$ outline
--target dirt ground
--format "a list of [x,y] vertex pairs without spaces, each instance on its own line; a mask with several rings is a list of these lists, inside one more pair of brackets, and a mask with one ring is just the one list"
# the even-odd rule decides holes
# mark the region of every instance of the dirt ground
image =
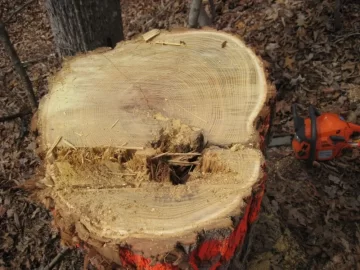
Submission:
[[[273,133],[280,134],[293,132],[291,110],[290,106],[294,102],[300,103],[300,113],[305,115],[309,104],[315,105],[322,111],[338,113],[349,120],[360,124],[358,116],[360,111],[356,95],[360,96],[360,4],[358,0],[343,0],[340,17],[341,29],[335,29],[335,0],[215,0],[216,12],[214,27],[241,36],[264,60],[277,90],[276,116],[273,122]],[[360,184],[359,180],[360,164],[359,151],[335,161],[322,163],[315,168],[310,168],[295,159],[290,147],[268,149],[267,163],[269,178],[261,216],[253,230],[253,236],[246,269],[360,269]],[[36,147],[35,135],[29,132],[30,115],[22,118],[0,124],[0,269],[43,269],[62,249],[57,231],[51,227],[51,215],[41,206],[31,201],[28,194],[18,187],[31,181],[39,167],[41,161],[34,151]],[[60,67],[60,60],[56,57],[51,30],[42,0],[34,1],[24,9],[11,16],[14,11],[23,4],[23,0],[0,0],[0,17],[4,22],[11,38],[28,72],[39,98],[47,92],[46,78]],[[160,0],[134,1],[122,0],[124,32],[127,39],[153,28],[170,28],[186,26],[188,10],[187,1]],[[0,43],[0,116],[8,115],[25,110],[28,104],[24,90],[3,48]],[[53,269],[82,269],[84,254],[79,250],[69,250]],[[239,265],[235,257],[231,269],[238,269]]]

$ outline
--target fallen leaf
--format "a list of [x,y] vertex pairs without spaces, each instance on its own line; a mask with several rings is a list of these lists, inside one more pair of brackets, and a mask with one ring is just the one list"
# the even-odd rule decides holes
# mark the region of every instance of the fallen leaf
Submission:
[[290,68],[288,69],[293,70],[294,68],[294,62],[295,62],[294,58],[287,56],[286,55],[284,66],[284,68]]
[[305,26],[306,22],[306,18],[304,14],[300,13],[298,13],[297,16],[298,17],[296,21],[298,27],[299,25],[300,27]]
[[281,100],[276,103],[276,113],[282,112],[280,113],[284,114],[288,112],[291,112],[291,105],[290,103],[285,101],[286,100]]
[[246,27],[247,26],[243,23],[245,22],[240,21],[236,23],[235,26],[237,29],[242,29]]
[[2,218],[6,212],[8,210],[2,205],[0,205],[0,218]]
[[298,38],[302,38],[306,36],[307,34],[306,30],[302,27],[301,27],[297,30],[296,35]]
[[304,215],[300,212],[299,211],[298,209],[294,208],[292,208],[289,212],[290,216],[294,219],[298,221],[301,225],[306,226],[306,219]]
[[328,179],[336,184],[340,183],[340,178],[336,176],[330,174],[328,178],[330,178]]
[[340,103],[341,107],[348,98],[345,96],[340,96],[338,99],[339,105]]
[[264,48],[268,51],[272,51],[278,49],[280,47],[278,43],[270,43]]
[[341,66],[341,70],[351,70],[349,71],[353,72],[356,66],[356,63],[352,62],[347,62],[345,63]]
[[325,87],[327,88],[323,88],[322,90],[325,94],[329,94],[335,92],[333,91],[337,91],[333,88],[331,87]]

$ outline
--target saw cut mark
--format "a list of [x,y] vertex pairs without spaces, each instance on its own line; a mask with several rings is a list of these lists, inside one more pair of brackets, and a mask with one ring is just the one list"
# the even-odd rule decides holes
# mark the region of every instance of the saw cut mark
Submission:
[[[77,147],[107,147],[119,145],[125,141],[130,145],[137,147],[144,146],[161,128],[161,124],[154,117],[158,112],[171,119],[179,119],[185,124],[202,129],[205,137],[212,143],[217,144],[243,143],[250,139],[254,131],[253,123],[260,111],[266,99],[266,81],[262,66],[256,55],[237,38],[220,32],[204,31],[162,32],[153,38],[150,44],[141,39],[135,41],[120,43],[115,49],[99,53],[90,53],[85,56],[78,56],[64,63],[64,68],[52,80],[50,94],[41,102],[39,119],[42,127],[42,142],[47,149],[60,134]],[[152,43],[163,40],[175,43],[185,42],[187,46],[160,46]],[[74,132],[88,135],[83,137],[75,136]],[[218,46],[227,40],[225,49]],[[59,146],[64,146],[64,142],[60,142]],[[119,119],[118,124],[112,126]]]

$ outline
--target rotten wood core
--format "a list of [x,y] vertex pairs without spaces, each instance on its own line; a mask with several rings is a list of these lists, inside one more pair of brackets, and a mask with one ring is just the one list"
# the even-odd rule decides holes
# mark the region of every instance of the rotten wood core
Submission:
[[[173,254],[173,250],[184,250],[181,261],[175,255],[170,264],[175,267],[179,262],[186,262],[189,251],[200,248],[204,239],[211,238],[211,232],[225,232],[221,241],[232,235],[245,210],[251,212],[248,199],[263,185],[264,171],[262,167],[264,159],[260,148],[268,126],[267,121],[270,111],[266,103],[272,96],[272,87],[268,84],[262,64],[254,53],[237,37],[219,31],[203,30],[154,31],[135,40],[118,44],[115,49],[99,51],[77,56],[64,63],[64,68],[50,81],[50,93],[41,101],[38,119],[40,138],[39,144],[44,154],[46,174],[37,184],[43,188],[39,196],[51,202],[57,214],[56,223],[68,245],[76,245],[80,242],[93,247],[111,261],[122,263],[117,250],[123,249],[125,257],[131,261],[133,254],[140,254],[147,264],[148,257],[154,262],[169,262],[165,254]],[[240,239],[236,233],[236,241],[232,245],[239,245]],[[224,258],[229,261],[230,250]]]

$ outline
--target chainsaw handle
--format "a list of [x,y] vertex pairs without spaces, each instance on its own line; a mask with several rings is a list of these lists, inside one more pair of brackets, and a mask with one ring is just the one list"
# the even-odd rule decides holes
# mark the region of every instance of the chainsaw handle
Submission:
[[316,122],[317,116],[321,115],[320,114],[319,112],[314,106],[310,105],[309,110],[309,114],[311,122],[311,137],[309,141],[310,145],[310,152],[309,161],[311,165],[316,159],[316,150],[317,132],[317,120]]

